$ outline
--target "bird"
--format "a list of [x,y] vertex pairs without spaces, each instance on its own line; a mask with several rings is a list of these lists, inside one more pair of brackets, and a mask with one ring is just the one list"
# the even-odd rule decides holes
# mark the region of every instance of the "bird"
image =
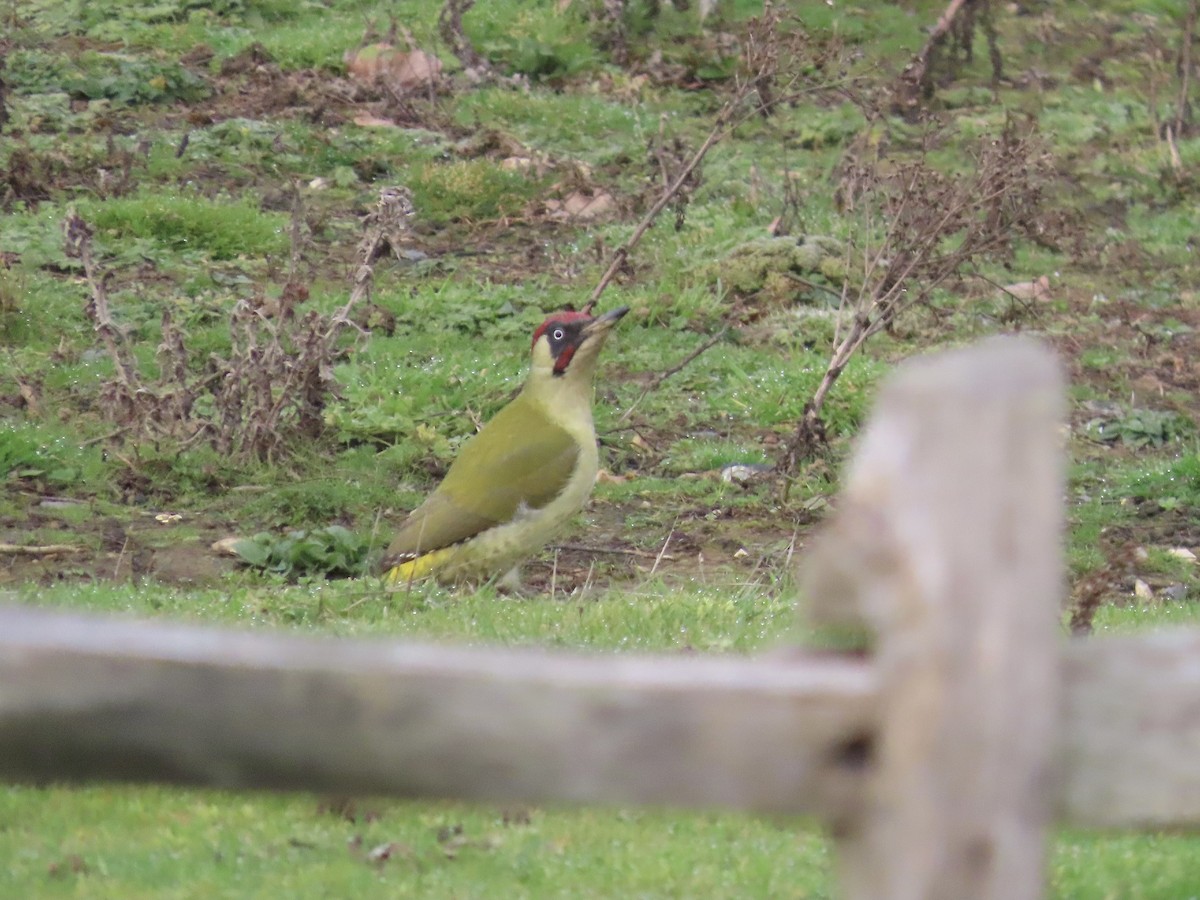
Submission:
[[382,559],[386,583],[393,588],[429,576],[442,583],[485,582],[496,577],[509,586],[517,585],[520,564],[540,550],[585,503],[593,488],[600,465],[592,410],[594,377],[601,348],[629,307],[620,307],[598,316],[571,310],[552,313],[533,331],[530,368],[519,394],[467,441],[434,492],[404,520]]

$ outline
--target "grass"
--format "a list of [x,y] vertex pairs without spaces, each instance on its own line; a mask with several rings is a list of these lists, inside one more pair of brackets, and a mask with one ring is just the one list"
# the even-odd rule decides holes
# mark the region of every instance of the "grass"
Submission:
[[[815,516],[835,501],[840,468],[879,384],[898,359],[998,331],[1040,333],[1061,351],[1074,381],[1070,393],[1069,572],[1075,579],[1103,569],[1124,544],[1142,549],[1137,573],[1151,596],[1134,596],[1134,581],[1119,582],[1094,620],[1105,634],[1196,623],[1200,569],[1171,551],[1199,547],[1200,451],[1194,381],[1198,138],[1180,136],[1178,172],[1157,133],[1178,88],[1155,48],[1178,38],[1178,3],[1109,0],[1095,8],[1050,5],[1020,16],[995,10],[1007,78],[994,90],[980,34],[974,57],[931,100],[938,131],[930,154],[946,170],[970,168],[965,149],[1014,118],[1036,129],[1053,159],[1043,240],[1020,244],[937,295],[851,362],[826,405],[831,444],[786,490],[778,483],[723,483],[710,475],[726,463],[772,463],[818,382],[834,336],[832,297],[775,280],[770,291],[738,291],[728,278],[730,253],[766,235],[777,216],[793,233],[835,237],[854,246],[861,215],[837,191],[838,177],[878,148],[885,167],[908,160],[935,131],[846,99],[890,82],[923,41],[942,4],[812,4],[797,9],[844,91],[799,98],[770,119],[751,118],[715,147],[677,230],[671,213],[653,227],[602,301],[633,308],[606,350],[596,391],[603,466],[617,477],[598,488],[562,543],[615,552],[549,551],[529,567],[544,576],[554,566],[555,590],[520,599],[424,586],[383,596],[374,579],[327,580],[318,573],[209,572],[197,586],[154,567],[136,584],[114,576],[124,554],[206,554],[208,542],[261,532],[344,527],[375,553],[453,458],[460,443],[506,402],[522,376],[530,333],[546,312],[580,302],[657,193],[662,176],[651,142],[679,138],[686,150],[703,139],[728,87],[734,57],[727,40],[759,5],[726,1],[702,27],[693,14],[628,15],[633,67],[614,65],[585,6],[497,0],[465,18],[467,35],[510,80],[393,100],[345,81],[343,56],[393,15],[453,73],[459,66],[436,41],[438,3],[129,0],[101,8],[32,0],[6,12],[9,123],[0,144],[0,540],[77,544],[81,552],[0,571],[6,602],[318,634],[557,646],[591,651],[749,653],[772,648],[794,633],[792,550],[805,546]],[[0,895],[117,896],[827,896],[834,890],[829,843],[810,825],[729,814],[595,809],[530,811],[528,823],[486,805],[360,800],[349,818],[318,798],[210,793],[156,787],[13,787],[0,790]],[[344,304],[363,222],[383,185],[406,184],[417,206],[411,243],[401,257],[380,262],[369,309],[338,351],[324,432],[274,464],[228,458],[202,442],[183,449],[130,433],[100,412],[112,366],[84,313],[80,265],[62,252],[61,224],[73,205],[96,229],[115,319],[134,341],[138,361],[152,380],[164,359],[158,352],[163,308],[187,333],[194,373],[228,352],[230,310],[242,299],[277,298],[293,276],[311,290],[298,315]],[[1060,832],[1050,859],[1053,896],[1164,899],[1200,894],[1196,838]],[[599,222],[561,222],[539,212],[579,188],[608,191],[620,202]],[[1050,276],[1052,298],[1027,304],[1001,295],[993,286]],[[303,200],[302,247],[294,273],[289,220],[295,190]],[[727,326],[729,332],[691,363],[647,393],[645,387]],[[836,291],[855,265],[813,275]],[[393,118],[394,126],[360,127],[359,113]]]
[[[0,879],[26,895],[110,897],[276,896],[319,897],[360,891],[419,896],[647,896],[832,896],[832,865],[827,839],[809,824],[722,813],[536,808],[519,815],[487,805],[360,798],[347,808],[339,801],[301,795],[274,796],[144,787],[9,788],[0,794],[0,856],[6,860]],[[64,586],[37,592],[40,604],[352,636],[382,635],[624,651],[693,648],[711,653],[761,649],[782,639],[792,626],[789,596],[770,585],[682,587],[659,581],[577,602],[500,600],[490,592],[459,594],[423,587],[410,597],[361,605],[351,584],[230,585],[220,590],[182,592],[151,585],[136,590],[122,585]],[[1051,847],[1054,896],[1175,898],[1194,893],[1200,873],[1194,863],[1194,837],[1157,834],[1100,836],[1064,830]],[[1099,631],[1194,621],[1194,610],[1175,608],[1103,611]]]
[[[501,810],[450,803],[359,802],[359,822],[320,809],[320,800],[304,797],[262,798],[177,790],[93,788],[81,791],[41,790],[35,842],[13,857],[10,871],[25,885],[38,885],[39,896],[146,897],[308,897],[360,895],[537,897],[610,896],[630,891],[650,897],[665,883],[709,896],[822,896],[826,892],[828,857],[823,842],[785,825],[742,817],[603,810],[533,810],[525,823],[505,825]],[[71,871],[73,858],[89,861],[86,871]],[[368,856],[390,846],[390,855],[375,863]],[[142,848],[135,857],[127,852],[131,840]],[[114,805],[126,814],[113,816]]]
[[166,247],[206,254],[215,260],[230,260],[242,255],[260,257],[284,253],[287,249],[286,218],[281,215],[264,213],[253,199],[228,197],[213,199],[147,192],[139,196],[79,205],[79,213],[97,226],[107,239],[117,242],[130,239],[145,239]]

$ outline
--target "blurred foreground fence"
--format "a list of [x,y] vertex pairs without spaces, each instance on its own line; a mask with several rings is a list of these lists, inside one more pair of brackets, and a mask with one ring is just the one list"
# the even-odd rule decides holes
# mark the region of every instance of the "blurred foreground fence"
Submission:
[[812,815],[829,824],[837,842],[842,891],[851,900],[1020,900],[1041,896],[1046,828],[1055,821],[1110,828],[1200,825],[1200,632],[1181,631],[1113,639],[1063,639],[1061,379],[1052,355],[1033,342],[1000,337],[974,347],[906,363],[883,389],[835,513],[808,563],[809,617],[820,627],[868,636],[865,652],[780,651],[763,658],[597,655],[455,648],[381,641],[300,638],[8,608],[0,611],[0,777],[14,781],[150,780],[234,788],[298,789],[498,800],[717,807]]

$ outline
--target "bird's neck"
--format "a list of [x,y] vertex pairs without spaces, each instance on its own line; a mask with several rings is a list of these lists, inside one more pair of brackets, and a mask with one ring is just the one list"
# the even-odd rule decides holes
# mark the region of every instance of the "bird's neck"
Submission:
[[527,379],[522,392],[527,401],[539,407],[547,417],[570,433],[579,437],[594,440],[594,430],[592,410],[594,366],[585,366],[579,370],[574,369],[566,375],[556,376],[547,371],[532,370]]

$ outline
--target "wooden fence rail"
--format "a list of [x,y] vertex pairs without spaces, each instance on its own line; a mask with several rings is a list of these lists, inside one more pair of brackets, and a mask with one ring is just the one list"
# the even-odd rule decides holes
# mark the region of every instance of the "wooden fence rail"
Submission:
[[1045,830],[1053,820],[1100,826],[1200,826],[1200,633],[1185,631],[1114,639],[1065,641],[1061,633],[1061,378],[1051,355],[1032,341],[995,338],[976,347],[904,364],[885,387],[846,481],[843,497],[808,566],[809,616],[814,623],[862,634],[865,652],[842,655],[798,649],[761,658],[601,655],[469,649],[378,641],[303,638],[17,609],[0,609],[0,778],[18,781],[119,779],[246,787],[492,799],[724,807],[815,815],[835,826],[844,894],[852,900],[1033,898],[1041,895]]

